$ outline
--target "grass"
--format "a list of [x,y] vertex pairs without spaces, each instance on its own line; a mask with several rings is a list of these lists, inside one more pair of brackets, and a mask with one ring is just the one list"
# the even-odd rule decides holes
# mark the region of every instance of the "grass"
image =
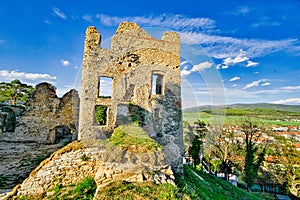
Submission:
[[175,200],[180,199],[178,195],[179,195],[178,190],[176,187],[171,184],[164,184],[158,185],[151,182],[133,183],[118,181],[112,183],[98,191],[98,195],[97,195],[96,199],[111,200],[116,200],[114,199],[123,200]]
[[55,184],[53,188],[47,193],[49,195],[43,194],[42,194],[38,196],[18,196],[17,200],[39,200],[43,199],[52,200],[93,200],[95,192],[96,192],[97,186],[93,178],[89,177],[87,177],[82,181],[80,182],[75,185],[72,185],[64,186],[60,184]]
[[152,152],[158,150],[162,148],[154,139],[150,138],[144,130],[140,127],[136,125],[121,125],[115,129],[112,135],[109,139],[110,142],[124,150],[132,152],[141,153],[145,153]]
[[197,170],[195,172],[199,175],[205,180],[201,180],[193,173],[193,169],[188,165],[184,165],[184,179],[177,177],[177,184],[181,189],[182,193],[186,196],[186,199],[201,199],[205,200],[207,199],[220,200],[218,199],[227,200],[261,200],[264,199],[254,194],[251,194],[221,179]]
[[[231,125],[236,124],[237,121],[239,121],[241,117],[248,116],[258,120],[267,125],[271,125],[292,126],[299,126],[300,122],[290,121],[284,121],[287,119],[293,119],[300,120],[300,112],[293,112],[289,111],[277,110],[269,108],[265,108],[245,109],[247,108],[239,109],[227,108],[226,111],[226,124]],[[198,119],[202,120],[206,123],[210,123],[210,122],[214,115],[212,115],[212,111],[210,110],[205,110],[201,112],[183,112],[183,120],[188,122],[192,124],[193,123]]]

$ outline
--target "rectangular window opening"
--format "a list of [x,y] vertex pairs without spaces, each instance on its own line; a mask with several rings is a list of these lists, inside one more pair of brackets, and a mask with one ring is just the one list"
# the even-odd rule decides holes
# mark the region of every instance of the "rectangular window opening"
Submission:
[[103,98],[111,98],[112,94],[112,78],[110,77],[106,77],[100,76],[99,79],[99,84],[98,97]]
[[164,90],[163,83],[163,75],[159,74],[153,74],[152,77],[152,92],[151,92],[152,94],[163,95],[163,91],[164,93],[163,88]]
[[96,105],[95,108],[95,116],[96,124],[102,126],[103,126],[107,125],[108,117],[108,107],[104,105]]

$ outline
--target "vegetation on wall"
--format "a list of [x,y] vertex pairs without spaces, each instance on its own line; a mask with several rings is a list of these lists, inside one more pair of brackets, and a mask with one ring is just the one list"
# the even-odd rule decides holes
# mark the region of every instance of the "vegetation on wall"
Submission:
[[115,129],[112,135],[109,139],[110,142],[119,147],[125,150],[127,150],[133,152],[142,153],[155,151],[162,148],[154,139],[150,138],[144,130],[140,127],[136,125],[121,125]]
[[95,108],[95,115],[96,123],[99,125],[106,125],[107,123],[107,106],[101,105],[96,105]]
[[135,105],[131,103],[129,103],[128,106],[129,106],[129,110],[130,116],[132,123],[140,126],[143,126],[145,122],[145,116],[144,111],[145,113],[144,109],[139,106]]

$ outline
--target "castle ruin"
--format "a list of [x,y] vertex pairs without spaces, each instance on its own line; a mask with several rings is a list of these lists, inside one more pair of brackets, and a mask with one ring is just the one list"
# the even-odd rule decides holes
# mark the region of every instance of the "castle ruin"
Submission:
[[177,171],[182,167],[183,142],[182,131],[181,95],[180,78],[180,39],[178,34],[174,32],[165,32],[161,40],[154,38],[144,30],[134,23],[125,22],[120,24],[116,32],[111,41],[111,49],[106,49],[101,47],[101,36],[95,27],[88,27],[86,31],[86,35],[82,68],[82,78],[80,100],[79,131],[78,136],[79,140],[101,140],[109,138],[116,127],[120,125],[133,123],[142,127],[148,135],[162,145],[168,163]]

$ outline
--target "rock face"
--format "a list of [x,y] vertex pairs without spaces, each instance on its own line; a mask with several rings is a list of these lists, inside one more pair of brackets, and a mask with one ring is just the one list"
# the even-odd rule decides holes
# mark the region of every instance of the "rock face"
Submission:
[[165,157],[164,153],[160,151],[149,153],[134,153],[124,151],[110,144],[93,141],[87,142],[75,142],[71,143],[62,149],[52,154],[49,158],[42,162],[38,168],[34,170],[26,180],[20,185],[15,193],[9,196],[47,196],[47,193],[58,183],[64,186],[77,183],[81,181],[86,177],[93,177],[97,185],[98,189],[108,184],[113,181],[120,180],[131,182],[151,181],[158,184],[165,183],[169,183],[174,184],[174,176],[170,166],[166,165]]
[[41,83],[36,86],[35,92],[30,96],[28,101],[26,104],[26,109],[23,115],[19,120],[16,128],[15,133],[10,135],[10,140],[17,141],[28,141],[40,143],[48,143],[52,144],[57,142],[61,138],[68,134],[73,133],[74,140],[77,136],[78,115],[79,111],[79,96],[77,90],[72,90],[65,94],[62,98],[58,98],[56,95],[55,87],[48,83]]
[[[34,93],[30,96],[25,109],[23,107],[3,105],[0,110],[0,124],[5,125],[0,128],[5,131],[0,133],[0,190],[13,188],[17,184],[23,181],[29,175],[31,171],[37,167],[40,162],[56,151],[77,138],[78,117],[79,109],[79,97],[76,90],[72,90],[65,94],[62,98],[57,98],[54,86],[48,83],[42,83],[37,85]],[[7,132],[13,130],[8,128],[13,120],[17,120],[17,126],[14,132]]]
[[18,184],[19,184],[28,177],[32,170],[34,170],[40,163],[40,162],[48,157],[54,152],[61,148],[65,145],[64,141],[59,142],[61,143],[55,144],[49,144],[27,143],[5,142],[0,142],[0,193],[6,190],[10,190]]
[[182,168],[183,142],[182,135],[181,95],[180,86],[180,42],[179,35],[174,32],[165,32],[161,40],[154,38],[134,23],[125,22],[120,24],[115,34],[112,39],[111,50],[100,48],[101,36],[95,27],[89,27],[86,32],[86,36],[82,69],[82,78],[80,112],[79,123],[79,139],[83,140],[108,139],[116,126],[131,123],[136,123],[140,125],[150,137],[166,148],[163,150],[167,158],[167,163],[171,165],[176,172],[180,172]]

